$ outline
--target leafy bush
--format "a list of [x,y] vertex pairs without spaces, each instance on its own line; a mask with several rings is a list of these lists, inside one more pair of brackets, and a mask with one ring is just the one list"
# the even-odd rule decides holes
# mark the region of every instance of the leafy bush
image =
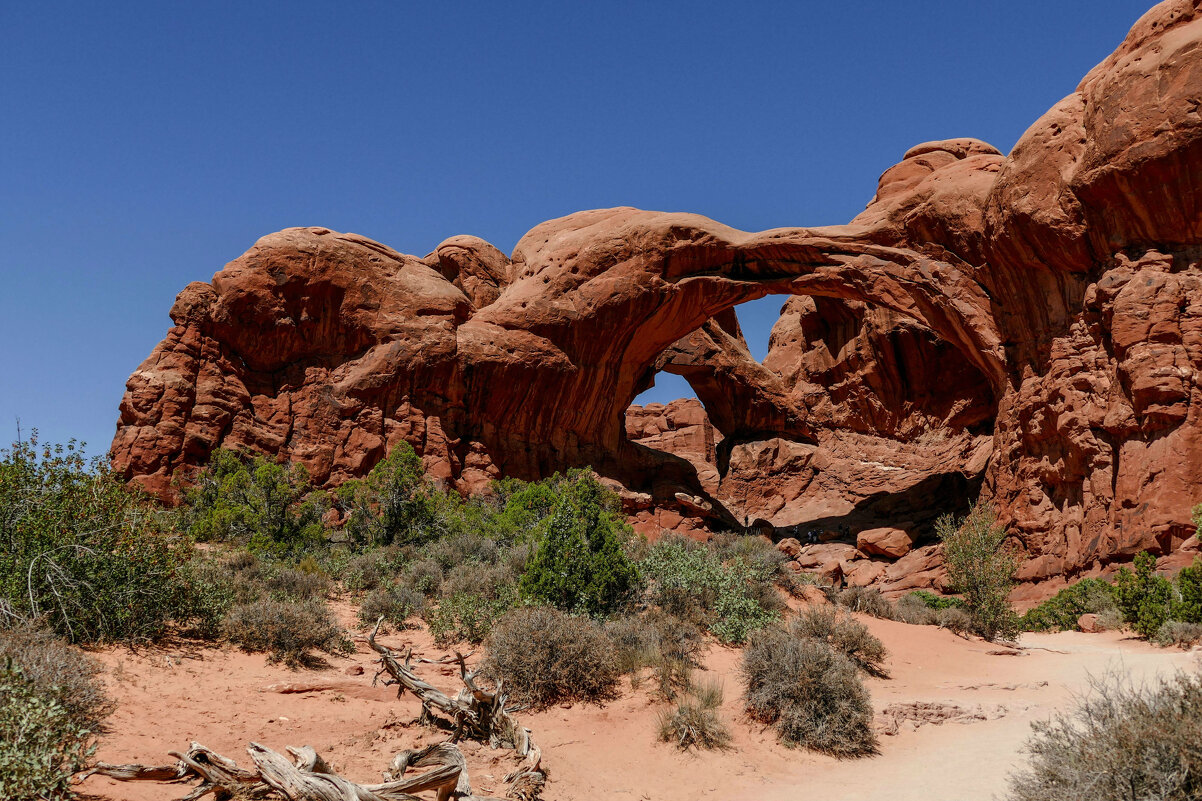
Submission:
[[612,645],[600,624],[586,617],[576,617],[550,607],[523,607],[511,611],[497,623],[488,639],[484,671],[492,679],[502,681],[516,700],[541,708],[567,701],[599,701],[614,696],[619,675]]
[[1116,609],[1115,590],[1113,585],[1101,578],[1085,578],[1061,590],[1053,597],[1028,611],[1021,619],[1022,629],[1029,631],[1070,630],[1075,629],[1079,618],[1085,614],[1096,614]]
[[326,606],[314,601],[286,602],[269,599],[263,599],[250,603],[233,606],[221,623],[221,632],[225,639],[249,652],[267,652],[271,662],[282,661],[291,668],[304,667],[319,667],[323,662],[310,651],[318,651],[333,655],[353,654],[354,646]]
[[185,600],[186,589],[177,567],[188,559],[188,550],[163,531],[157,513],[144,496],[129,488],[98,459],[88,464],[74,445],[38,447],[36,435],[31,440],[14,443],[11,449],[0,451],[0,618],[46,619],[52,628],[73,642],[148,641],[160,637]]
[[52,631],[32,624],[23,624],[7,629],[0,628],[0,665],[9,664],[19,669],[24,679],[30,683],[38,697],[60,704],[74,726],[93,732],[101,732],[104,722],[116,707],[107,695],[100,680],[102,668],[97,661],[55,635]]
[[438,595],[443,583],[444,575],[443,568],[435,559],[423,558],[411,562],[406,565],[402,573],[402,578],[406,585],[429,598]]
[[574,471],[560,485],[562,494],[520,582],[522,597],[564,610],[583,612],[596,616],[612,613],[629,600],[639,585],[639,571],[623,552],[623,540],[630,535],[628,527],[616,513],[616,499],[587,471]]
[[1171,582],[1154,573],[1156,560],[1152,554],[1145,551],[1136,555],[1134,561],[1134,572],[1124,566],[1116,574],[1115,601],[1125,621],[1131,625],[1132,629],[1145,638],[1153,637],[1169,617],[1173,590]]
[[894,619],[895,611],[893,604],[874,588],[858,587],[847,587],[836,596],[836,603],[852,612],[865,614],[882,619],[890,620]]
[[997,524],[992,508],[986,503],[977,503],[967,516],[958,521],[948,514],[936,522],[936,532],[943,545],[943,556],[952,589],[964,595],[964,609],[973,621],[973,631],[988,640],[1013,640],[1020,630],[1018,617],[1008,603],[1008,595],[1014,585],[1014,575],[1017,569],[1017,557],[1013,550],[1004,546],[1005,530]]
[[211,454],[209,463],[195,475],[193,484],[184,490],[179,516],[179,527],[195,540],[232,542],[247,546],[250,550],[283,556],[298,554],[325,539],[322,517],[326,509],[325,494],[313,492],[307,470],[300,464],[278,464],[262,456],[236,453],[226,449],[217,449]]
[[55,698],[42,693],[20,668],[11,664],[0,664],[0,797],[10,801],[53,801],[72,798],[70,777],[85,766],[95,750],[93,731],[81,723]]
[[491,599],[472,594],[457,594],[445,597],[436,605],[426,605],[423,615],[430,633],[438,645],[444,647],[456,642],[466,641],[474,644],[482,642],[489,635],[497,621],[517,603],[517,597],[512,595]]
[[418,614],[424,609],[426,600],[420,593],[402,585],[394,585],[387,587],[379,587],[368,594],[363,600],[357,615],[361,623],[367,626],[374,625],[381,617],[396,629],[404,628],[408,619]]
[[906,597],[912,598],[922,603],[930,609],[938,611],[943,609],[955,607],[960,608],[964,606],[963,600],[954,596],[942,596],[923,589],[919,589],[908,593]]
[[821,641],[794,636],[782,626],[774,626],[752,634],[741,664],[748,712],[754,718],[775,727],[781,740],[787,745],[804,747],[840,758],[858,757],[877,753],[877,741],[872,727],[873,711],[868,693],[860,679],[856,664]]
[[1011,779],[1010,801],[1060,801],[1079,798],[1094,801],[1126,801],[1130,799],[1156,799],[1160,801],[1184,801],[1202,798],[1202,677],[1178,673],[1146,687],[1136,687],[1115,677],[1095,682],[1092,693],[1079,701],[1075,709],[1047,721],[1033,723],[1034,735],[1025,748],[1032,755],[1029,767]]
[[1202,625],[1195,623],[1173,620],[1164,622],[1152,640],[1157,644],[1166,647],[1179,647],[1186,649],[1202,640]]
[[718,682],[711,682],[693,688],[689,698],[681,701],[673,711],[660,713],[658,725],[659,740],[672,743],[682,750],[697,748],[711,750],[728,748],[731,740],[731,733],[718,714],[724,695],[722,687]]
[[866,626],[845,614],[839,615],[834,608],[826,607],[812,607],[801,611],[788,625],[789,634],[796,638],[809,638],[826,644],[845,656],[867,673],[879,677],[888,677],[885,662],[889,654],[879,639],[872,635]]
[[[755,587],[772,583],[763,573],[737,557],[724,565],[713,550],[681,538],[665,537],[651,546],[646,555],[639,563],[640,570],[650,583],[649,598],[666,612],[705,627],[725,643],[743,643],[750,632],[763,627],[778,617],[779,606],[766,609],[762,595]],[[773,597],[779,604],[779,597],[773,592]]]

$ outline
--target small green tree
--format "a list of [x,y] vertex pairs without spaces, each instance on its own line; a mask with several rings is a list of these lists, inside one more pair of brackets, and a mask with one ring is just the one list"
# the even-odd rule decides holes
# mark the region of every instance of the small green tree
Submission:
[[1202,558],[1196,558],[1192,565],[1181,570],[1175,579],[1176,595],[1172,610],[1172,619],[1190,623],[1202,624]]
[[406,441],[396,445],[388,456],[374,466],[365,479],[347,481],[336,492],[337,503],[347,516],[346,533],[357,543],[371,545],[403,544],[423,541],[436,535],[440,495],[427,480],[421,459]]
[[179,513],[179,527],[197,541],[228,541],[247,545],[252,551],[273,552],[281,555],[300,551],[323,538],[322,516],[326,508],[324,493],[314,493],[306,468],[298,463],[278,464],[260,455],[241,454],[225,449],[214,451],[207,466],[196,475],[195,483],[185,490]]
[[949,514],[936,522],[936,532],[943,545],[943,556],[952,590],[964,595],[964,609],[972,618],[974,631],[987,640],[1013,640],[1020,630],[1019,619],[1009,604],[1008,596],[1013,586],[1018,560],[1014,551],[1004,545],[1006,535],[1004,529],[996,523],[996,517],[989,503],[977,503],[964,518],[958,521]]
[[522,578],[519,587],[523,597],[551,605],[562,610],[600,615],[612,612],[628,600],[639,585],[639,571],[623,552],[623,535],[629,536],[628,526],[615,514],[616,502],[590,473],[582,470],[572,472],[561,485],[562,494]]
[[1169,616],[1173,589],[1170,581],[1155,574],[1156,559],[1150,552],[1142,551],[1134,558],[1134,572],[1125,567],[1120,569],[1116,576],[1115,593],[1117,605],[1125,620],[1137,633],[1147,638],[1154,636]]

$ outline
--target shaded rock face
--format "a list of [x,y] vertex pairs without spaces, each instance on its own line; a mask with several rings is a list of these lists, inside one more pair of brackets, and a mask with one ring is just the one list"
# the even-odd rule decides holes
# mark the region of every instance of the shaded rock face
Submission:
[[[852,543],[858,531],[912,522],[913,548],[881,568],[856,567],[856,581],[907,587],[938,574],[928,537],[931,514],[966,502],[980,485],[1029,557],[1021,575],[1030,582],[1102,570],[1144,548],[1171,553],[1192,533],[1188,509],[1201,499],[1202,243],[1202,0],[1170,0],[1140,18],[1119,48],[1025,133],[1008,157],[973,138],[924,143],[883,174],[868,208],[845,226],[742,232],[700,216],[621,208],[577,213],[536,226],[508,256],[474,236],[455,236],[421,259],[364,238],[317,228],[291,229],[265,237],[211,279],[185,287],[170,313],[175,326],[128,380],[113,448],[115,467],[159,496],[170,497],[173,476],[203,462],[214,447],[246,448],[303,462],[323,485],[363,474],[401,439],[415,445],[433,476],[470,493],[501,473],[530,479],[587,463],[628,490],[630,508],[648,526],[702,530],[708,525],[758,525],[779,536],[813,527]],[[731,308],[766,294],[789,295],[763,365],[750,357]],[[660,370],[688,378],[705,408],[626,409]]]

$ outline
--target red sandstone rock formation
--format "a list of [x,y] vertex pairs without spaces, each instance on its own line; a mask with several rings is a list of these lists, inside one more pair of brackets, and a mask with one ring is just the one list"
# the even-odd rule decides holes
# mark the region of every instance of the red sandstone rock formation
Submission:
[[[922,541],[933,513],[983,487],[1028,556],[1021,575],[1031,581],[1100,571],[1144,548],[1173,553],[1192,533],[1188,509],[1202,498],[1202,111],[1202,1],[1170,0],[1148,11],[1117,50],[1026,132],[1008,157],[974,139],[919,144],[882,176],[869,207],[846,226],[742,232],[696,215],[617,209],[582,212],[536,226],[508,257],[479,238],[456,236],[422,259],[362,238],[317,228],[287,230],[264,238],[206,283],[189,284],[171,309],[175,326],[128,381],[113,449],[115,468],[164,497],[176,472],[201,463],[216,446],[248,448],[303,462],[323,484],[362,474],[401,439],[415,444],[432,475],[472,492],[500,473],[529,478],[585,463],[629,489],[629,506],[646,526],[696,528],[708,517],[787,532],[814,527],[849,540],[860,530],[912,521],[918,545],[892,564],[862,557],[832,560],[847,580],[901,589],[938,579],[937,553]],[[750,358],[730,308],[768,293],[790,294],[764,365]],[[659,369],[680,373],[691,382],[709,415],[685,405],[626,411]]]

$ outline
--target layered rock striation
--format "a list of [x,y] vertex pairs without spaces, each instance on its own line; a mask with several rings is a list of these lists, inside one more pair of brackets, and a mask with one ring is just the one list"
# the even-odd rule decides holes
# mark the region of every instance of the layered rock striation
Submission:
[[[1193,534],[1188,511],[1202,499],[1202,286],[1202,13],[1200,0],[1169,0],[1141,17],[1117,50],[1026,132],[1008,157],[976,139],[919,144],[883,175],[866,210],[845,226],[742,232],[697,215],[620,208],[582,212],[540,224],[508,256],[476,237],[455,236],[421,259],[361,237],[320,228],[294,228],[265,237],[207,282],[189,284],[172,307],[173,328],[128,381],[112,450],[114,467],[162,498],[216,447],[246,448],[305,463],[320,484],[361,475],[402,439],[416,446],[432,475],[470,493],[500,474],[531,478],[586,463],[625,487],[634,513],[648,526],[758,525],[779,536],[812,526],[833,533],[877,568],[856,570],[907,585],[898,568],[908,559],[932,576],[928,518],[977,494],[992,500],[1026,556],[1021,577],[1033,582],[1100,571],[1144,548],[1172,554]],[[766,294],[788,295],[764,364],[750,357],[731,309]],[[626,409],[660,370],[684,375],[705,408]],[[858,532],[892,526],[903,531],[866,556],[853,545]]]

